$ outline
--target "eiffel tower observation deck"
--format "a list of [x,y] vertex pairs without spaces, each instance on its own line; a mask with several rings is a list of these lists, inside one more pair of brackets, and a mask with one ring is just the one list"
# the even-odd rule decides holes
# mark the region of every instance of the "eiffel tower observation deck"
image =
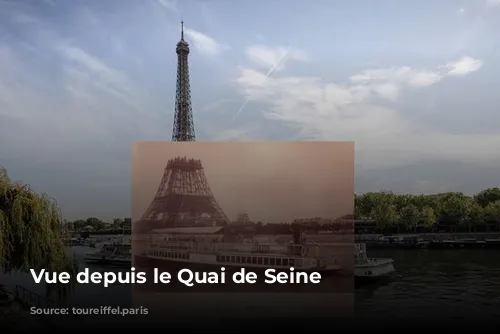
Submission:
[[[220,227],[230,222],[218,204],[213,195],[200,160],[189,157],[176,157],[169,160],[165,168],[164,173],[154,198],[139,222],[139,230],[146,232],[159,228],[179,226],[189,226],[198,225],[203,221]],[[177,59],[177,76],[174,120],[172,136],[172,142],[195,142],[195,133],[191,100],[188,56],[190,51],[189,45],[184,38],[184,25],[181,21],[181,38],[176,47]]]

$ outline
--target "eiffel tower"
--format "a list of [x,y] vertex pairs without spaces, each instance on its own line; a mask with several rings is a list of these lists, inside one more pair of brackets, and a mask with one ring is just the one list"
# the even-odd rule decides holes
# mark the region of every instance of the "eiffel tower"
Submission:
[[[224,225],[230,222],[216,201],[211,191],[200,160],[187,157],[176,157],[169,160],[155,196],[139,222],[139,229],[145,232],[158,228],[180,226],[192,226],[203,220],[219,226]],[[183,22],[181,22],[181,38],[176,47],[177,59],[177,77],[174,122],[173,126],[172,141],[177,142],[190,142],[195,141],[195,133],[191,103],[188,62],[189,45],[184,39]]]

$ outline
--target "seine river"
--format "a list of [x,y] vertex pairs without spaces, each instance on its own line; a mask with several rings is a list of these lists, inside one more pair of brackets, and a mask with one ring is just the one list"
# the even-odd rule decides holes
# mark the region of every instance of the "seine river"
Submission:
[[370,251],[370,257],[390,257],[394,259],[398,277],[393,281],[385,285],[361,287],[356,290],[356,312],[361,316],[370,316],[386,318],[391,316],[398,317],[414,316],[425,317],[453,316],[458,317],[479,316],[488,317],[500,315],[500,251],[491,250],[385,250],[383,251]]
[[[465,316],[500,316],[500,250],[399,250],[377,251],[372,250],[369,257],[390,257],[394,259],[397,272],[395,279],[387,283],[361,286],[356,289],[355,297],[356,315],[364,317],[424,317],[443,316],[445,312],[456,317]],[[89,284],[78,284],[69,298],[69,303],[75,306],[96,306],[96,299],[103,305],[112,306],[116,305],[125,306],[130,305],[131,295],[130,287],[126,285],[116,285],[106,288],[101,285]],[[14,275],[0,275],[0,283],[7,285],[18,284],[43,295],[46,287],[35,284],[30,274],[16,274]],[[75,247],[70,250],[81,260],[85,252],[96,249]],[[109,271],[114,269],[107,267],[90,266],[91,271]]]

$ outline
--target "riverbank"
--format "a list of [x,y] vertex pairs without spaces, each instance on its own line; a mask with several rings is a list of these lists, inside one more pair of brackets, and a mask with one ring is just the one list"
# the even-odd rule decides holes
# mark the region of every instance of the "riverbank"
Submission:
[[[420,238],[424,241],[443,241],[447,240],[470,239],[474,239],[478,241],[483,241],[487,239],[500,239],[500,232],[481,232],[479,233],[425,233],[407,234],[409,233],[401,234],[392,234],[389,236],[399,237],[403,237],[411,235]],[[355,241],[359,242],[377,240],[385,235],[381,234],[358,234],[354,236]]]

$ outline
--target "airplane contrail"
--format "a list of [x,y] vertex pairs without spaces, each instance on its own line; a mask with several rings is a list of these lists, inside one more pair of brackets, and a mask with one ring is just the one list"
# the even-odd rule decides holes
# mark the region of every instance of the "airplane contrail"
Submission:
[[[268,78],[275,70],[280,64],[284,62],[289,55],[289,54],[291,50],[291,46],[289,45],[286,50],[280,58],[268,71],[265,76],[264,83],[266,82]],[[231,122],[233,122],[238,116],[246,106],[251,99],[251,96],[248,95],[242,105],[237,111],[234,115]]]

